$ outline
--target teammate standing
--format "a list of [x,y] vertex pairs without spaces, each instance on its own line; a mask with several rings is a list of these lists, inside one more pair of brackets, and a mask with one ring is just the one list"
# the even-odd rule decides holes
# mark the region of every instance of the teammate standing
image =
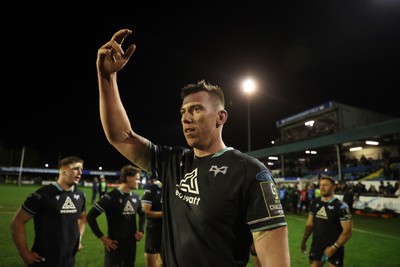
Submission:
[[[120,172],[120,183],[119,187],[114,189],[110,192],[105,194],[92,208],[87,215],[87,221],[94,234],[101,240],[105,248],[104,267],[133,267],[135,263],[136,253],[136,243],[142,239],[144,231],[145,221],[145,214],[142,208],[141,200],[138,194],[132,191],[132,189],[138,189],[140,180],[140,169],[131,165],[125,165]],[[99,226],[96,219],[102,212],[105,212],[108,226],[108,236],[104,235]],[[136,214],[139,216],[138,225]]]
[[344,262],[344,244],[348,241],[352,234],[352,217],[349,208],[347,204],[334,197],[335,186],[335,182],[331,177],[325,176],[320,176],[319,185],[321,196],[313,200],[310,206],[310,212],[306,224],[303,238],[301,244],[301,251],[306,254],[306,241],[312,233],[312,242],[309,257],[311,267],[322,267],[327,260],[329,266],[343,266]]
[[[61,159],[58,166],[59,174],[57,181],[42,187],[27,197],[23,205],[16,213],[11,223],[11,233],[19,253],[25,264],[29,266],[70,267],[75,266],[75,254],[82,248],[81,239],[85,229],[86,217],[85,207],[86,197],[83,191],[77,188],[77,186],[81,178],[83,165],[83,160],[74,156]],[[35,239],[32,247],[29,251],[26,237],[25,224],[33,218],[34,223]]]
[[162,226],[162,211],[161,194],[162,184],[160,181],[153,179],[151,184],[145,190],[142,199],[142,205],[144,210],[146,214],[146,221],[145,244],[145,257],[146,267],[157,267],[162,266],[160,251],[161,253]]

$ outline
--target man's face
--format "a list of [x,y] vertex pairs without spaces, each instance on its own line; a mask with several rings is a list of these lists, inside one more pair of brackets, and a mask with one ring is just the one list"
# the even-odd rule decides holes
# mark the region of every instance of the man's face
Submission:
[[181,109],[181,121],[183,128],[183,132],[187,142],[190,147],[201,149],[205,149],[213,143],[219,137],[220,131],[217,130],[218,114],[218,108],[213,105],[214,103],[207,92],[198,92],[187,96],[183,101]]
[[329,180],[325,179],[321,179],[319,183],[319,186],[322,198],[323,197],[328,197],[333,196],[335,188],[335,184],[334,186]]
[[81,178],[83,168],[83,164],[81,163],[71,163],[73,164],[69,164],[68,167],[65,167],[61,169],[61,175],[63,182],[67,184],[70,188],[71,187],[78,184]]
[[137,189],[139,188],[140,178],[140,173],[135,174],[137,175],[131,176],[127,176],[126,178],[126,182],[127,186],[131,189]]

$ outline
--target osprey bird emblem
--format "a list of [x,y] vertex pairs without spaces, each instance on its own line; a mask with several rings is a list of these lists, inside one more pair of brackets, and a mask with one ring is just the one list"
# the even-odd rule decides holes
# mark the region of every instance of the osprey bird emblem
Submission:
[[223,166],[219,168],[215,165],[214,165],[210,168],[209,172],[214,172],[214,176],[215,178],[217,174],[220,173],[226,174],[228,168],[227,166]]

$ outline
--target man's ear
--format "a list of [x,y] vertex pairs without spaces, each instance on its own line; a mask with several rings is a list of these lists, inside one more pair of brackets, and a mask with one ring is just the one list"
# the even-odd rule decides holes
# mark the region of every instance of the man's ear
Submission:
[[217,128],[221,126],[226,122],[228,115],[227,111],[223,109],[222,109],[218,111],[218,116],[216,126]]

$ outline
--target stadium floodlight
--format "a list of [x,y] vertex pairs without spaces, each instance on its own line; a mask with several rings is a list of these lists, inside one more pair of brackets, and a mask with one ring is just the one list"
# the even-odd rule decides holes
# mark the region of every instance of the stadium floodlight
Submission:
[[379,145],[379,142],[375,141],[365,141],[365,144],[370,145]]

